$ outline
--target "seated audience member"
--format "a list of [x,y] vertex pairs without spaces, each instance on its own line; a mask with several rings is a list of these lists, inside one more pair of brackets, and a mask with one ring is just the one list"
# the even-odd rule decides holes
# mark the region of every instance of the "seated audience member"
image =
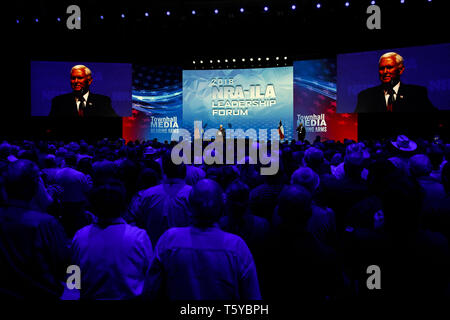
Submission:
[[146,287],[151,298],[164,296],[172,300],[257,300],[261,298],[255,265],[251,254],[245,242],[238,236],[220,230],[216,223],[224,210],[223,195],[220,186],[214,180],[202,179],[194,186],[189,196],[189,201],[193,211],[193,225],[186,227],[169,229],[161,236],[155,249],[155,258],[151,266],[149,280]]
[[288,301],[306,301],[325,302],[328,297],[336,297],[338,288],[340,288],[342,276],[335,251],[318,240],[307,230],[308,221],[312,214],[312,197],[309,191],[298,185],[290,185],[282,189],[278,201],[278,214],[281,219],[280,225],[275,229],[275,233],[266,257],[267,265],[267,279],[266,279],[268,299]]
[[81,271],[81,282],[80,299],[106,299],[110,300],[121,299],[132,299],[140,296],[143,290],[145,277],[153,256],[152,246],[148,236],[144,230],[129,225],[120,217],[125,208],[125,195],[123,186],[118,182],[117,184],[106,184],[94,188],[90,196],[92,210],[98,219],[96,223],[84,227],[75,234],[72,244],[72,251],[73,263],[79,266]]
[[165,177],[161,184],[155,186],[143,191],[139,192],[137,197],[135,197],[128,210],[126,220],[130,223],[146,230],[153,245],[156,245],[159,238],[168,228],[187,226],[191,223],[190,218],[191,214],[189,210],[188,197],[192,187],[185,183],[186,169],[186,165],[176,165],[171,161],[170,151],[164,154],[162,160],[163,169]]
[[19,160],[9,164],[5,174],[5,189],[7,197],[7,205],[0,208],[0,272],[1,276],[0,295],[4,298],[13,298],[38,300],[43,299],[59,299],[64,289],[63,284],[67,268],[70,264],[70,255],[63,228],[55,218],[45,213],[31,210],[31,202],[37,192],[40,181],[40,173],[37,165],[28,160]]

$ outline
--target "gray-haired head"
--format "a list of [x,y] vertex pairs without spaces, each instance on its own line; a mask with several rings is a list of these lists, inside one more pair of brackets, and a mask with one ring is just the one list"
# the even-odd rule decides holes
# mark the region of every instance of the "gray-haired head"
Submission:
[[38,185],[39,181],[40,173],[39,169],[35,163],[29,160],[21,159],[16,161],[9,164],[5,174],[5,189],[8,199],[28,201],[31,201],[35,195],[38,189]]

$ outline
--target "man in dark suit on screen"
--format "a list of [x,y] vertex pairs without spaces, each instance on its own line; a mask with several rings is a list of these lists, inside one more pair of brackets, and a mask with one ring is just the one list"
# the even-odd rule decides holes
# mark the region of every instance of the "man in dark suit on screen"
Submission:
[[358,113],[371,112],[425,112],[436,111],[436,109],[429,100],[426,87],[406,84],[400,81],[400,77],[405,70],[403,58],[398,54],[394,52],[390,52],[380,56],[378,71],[381,85],[361,91],[358,95],[357,105],[354,112]]
[[93,80],[91,70],[83,65],[76,65],[71,70],[71,76],[70,81],[73,92],[57,96],[52,99],[51,110],[49,116],[54,117],[118,117],[118,116],[112,107],[110,98],[106,96],[90,92],[89,88]]

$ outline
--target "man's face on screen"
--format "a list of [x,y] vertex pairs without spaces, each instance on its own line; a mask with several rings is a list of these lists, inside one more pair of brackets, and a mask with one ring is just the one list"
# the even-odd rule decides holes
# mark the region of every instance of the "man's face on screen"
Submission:
[[83,94],[87,92],[92,82],[92,77],[86,75],[86,73],[84,69],[74,69],[71,74],[71,86],[74,92],[76,93]]
[[383,84],[388,84],[392,82],[392,83],[396,83],[400,80],[400,76],[403,72],[404,68],[404,66],[400,66],[398,65],[393,57],[385,57],[387,58],[382,58],[379,64],[379,75],[380,79]]

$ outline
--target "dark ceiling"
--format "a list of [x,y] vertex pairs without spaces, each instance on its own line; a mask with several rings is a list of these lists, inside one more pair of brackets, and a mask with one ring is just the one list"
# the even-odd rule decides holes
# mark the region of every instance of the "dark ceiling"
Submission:
[[[381,30],[369,30],[366,26],[366,21],[369,16],[366,11],[372,0],[327,0],[287,1],[283,0],[269,1],[244,0],[240,1],[166,1],[122,1],[119,5],[109,1],[59,1],[55,3],[48,1],[15,1],[12,9],[8,10],[8,27],[10,39],[18,51],[22,50],[25,55],[40,58],[65,59],[82,58],[109,60],[151,61],[155,63],[184,63],[196,57],[218,57],[248,55],[288,55],[291,60],[313,57],[331,56],[335,53],[448,42],[448,32],[447,13],[443,4],[449,0],[403,0],[380,0],[375,2],[381,9]],[[78,4],[81,10],[81,30],[68,30],[66,26],[66,8],[72,4]],[[214,14],[215,9],[219,10],[218,14]],[[264,12],[264,5],[269,9]]]

